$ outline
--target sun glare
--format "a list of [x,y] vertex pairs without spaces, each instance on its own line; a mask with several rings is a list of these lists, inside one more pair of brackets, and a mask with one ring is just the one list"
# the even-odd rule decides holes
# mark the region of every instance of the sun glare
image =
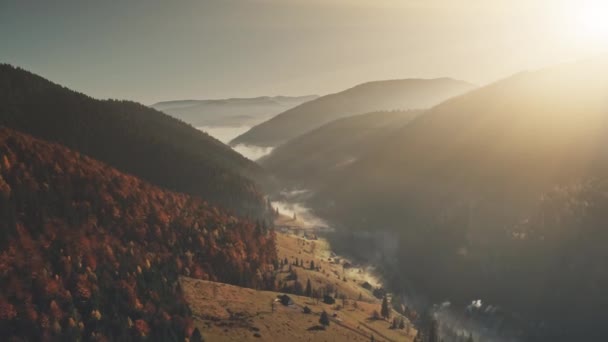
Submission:
[[583,1],[581,5],[579,21],[580,26],[584,35],[590,38],[596,39],[600,39],[605,42],[608,42],[608,0],[593,0],[589,1]]

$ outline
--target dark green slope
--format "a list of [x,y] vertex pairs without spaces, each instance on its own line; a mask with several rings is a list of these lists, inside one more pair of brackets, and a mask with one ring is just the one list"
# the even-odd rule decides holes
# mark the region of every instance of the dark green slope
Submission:
[[200,196],[212,202],[246,215],[261,215],[265,209],[263,201],[252,179],[262,176],[262,171],[258,166],[215,139],[178,120],[158,111],[130,101],[98,100],[63,87],[22,69],[3,64],[0,68],[0,124],[25,132],[44,139],[57,142],[155,184],[172,190]]

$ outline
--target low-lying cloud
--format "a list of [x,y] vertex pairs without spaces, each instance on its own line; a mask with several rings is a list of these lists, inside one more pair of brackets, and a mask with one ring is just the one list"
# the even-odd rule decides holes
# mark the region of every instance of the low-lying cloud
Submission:
[[[203,126],[196,128],[210,135],[224,143],[227,144],[233,139],[252,128],[248,126]],[[265,147],[240,144],[232,148],[237,152],[249,159],[255,161],[271,153],[273,149],[272,147]]]

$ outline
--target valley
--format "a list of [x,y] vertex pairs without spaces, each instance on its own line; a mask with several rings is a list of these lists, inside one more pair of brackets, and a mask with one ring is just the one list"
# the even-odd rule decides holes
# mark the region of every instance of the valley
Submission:
[[0,342],[317,342],[608,342],[608,79],[608,0],[320,0],[52,1],[0,1],[0,285]]

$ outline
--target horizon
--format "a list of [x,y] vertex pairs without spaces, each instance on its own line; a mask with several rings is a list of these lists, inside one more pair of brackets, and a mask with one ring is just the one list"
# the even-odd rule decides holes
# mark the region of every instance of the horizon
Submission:
[[523,71],[589,58],[607,51],[608,35],[596,33],[605,30],[601,16],[585,7],[602,6],[595,0],[586,0],[584,6],[569,0],[551,1],[545,0],[508,2],[501,0],[489,4],[478,0],[469,0],[456,4],[446,4],[436,0],[426,2],[386,0],[376,2],[364,0],[320,2],[261,0],[237,1],[183,1],[180,7],[158,1],[135,1],[124,4],[113,4],[64,0],[50,4],[34,4],[12,1],[0,2],[0,38],[5,44],[0,53],[0,61],[20,67],[97,98],[129,99],[149,105],[158,102],[182,99],[220,99],[268,96],[302,96],[306,94],[331,94],[368,81],[395,79],[446,77],[465,81],[481,86]]

